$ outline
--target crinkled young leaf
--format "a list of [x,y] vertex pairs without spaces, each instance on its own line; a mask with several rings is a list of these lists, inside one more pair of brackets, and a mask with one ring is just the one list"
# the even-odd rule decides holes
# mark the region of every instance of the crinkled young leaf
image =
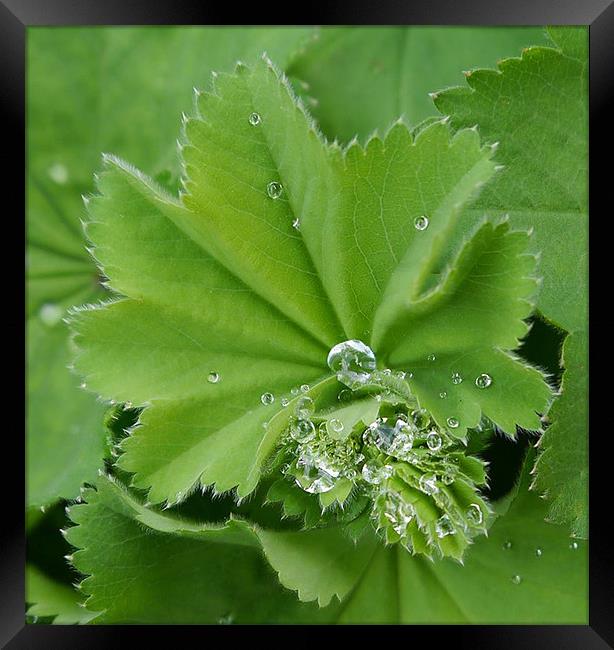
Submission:
[[[127,165],[110,156],[98,182],[101,195],[89,199],[87,232],[95,246],[94,253],[111,286],[127,298],[75,313],[77,365],[89,385],[107,398],[147,406],[131,436],[124,441],[120,467],[134,473],[134,485],[148,489],[151,501],[178,502],[199,484],[214,484],[219,492],[236,487],[240,497],[252,492],[293,411],[281,407],[281,397],[300,384],[309,384],[308,394],[316,399],[339,391],[325,363],[329,345],[348,338],[382,309],[388,316],[380,332],[392,352],[405,338],[385,337],[389,325],[406,316],[405,294],[411,297],[430,282],[435,257],[461,206],[492,173],[491,150],[482,148],[471,129],[452,137],[445,123],[431,124],[414,142],[402,123],[393,127],[385,141],[373,140],[364,152],[355,146],[346,153],[327,147],[275,68],[266,59],[251,69],[240,65],[235,75],[219,75],[214,93],[199,94],[197,116],[185,124],[186,193],[177,200]],[[476,423],[482,401],[511,430],[516,421],[526,426],[535,424],[534,411],[544,411],[549,393],[539,374],[518,364],[504,354],[495,362],[477,350],[475,373],[494,367],[499,388],[491,393],[474,391],[466,418]],[[482,309],[495,309],[488,300],[511,294],[506,338],[490,342],[512,347],[527,312],[514,307],[513,298],[528,292],[518,235],[493,230],[509,248],[513,271],[496,277],[496,282],[473,292]],[[429,297],[441,347],[480,326],[480,316],[463,318],[461,331],[443,296],[451,283],[462,300],[461,281],[476,264],[484,246],[480,239],[464,248],[455,271]],[[514,406],[504,389],[531,386],[532,397]],[[348,240],[361,245],[368,230],[374,246],[362,256],[349,252]],[[430,211],[431,223],[425,232],[414,229],[413,220],[422,209]],[[269,196],[267,182],[282,183],[281,195]],[[366,271],[375,280],[363,286],[353,281]],[[276,396],[273,405],[259,401],[266,392]],[[383,208],[375,221],[368,207],[373,205]],[[443,374],[429,380],[431,385],[448,381]],[[455,433],[462,438],[468,424],[462,421]],[[384,292],[391,279],[399,292]],[[300,235],[291,223],[299,216]],[[395,252],[388,257],[387,240]],[[423,196],[415,205],[413,193]]]
[[220,525],[196,524],[156,513],[145,508],[119,485],[103,476],[96,482],[97,489],[84,492],[86,503],[70,507],[70,516],[77,525],[68,529],[65,538],[78,549],[73,554],[73,563],[78,570],[87,576],[81,584],[81,591],[87,595],[87,609],[102,612],[92,622],[105,624],[152,623],[191,624],[222,623],[278,623],[327,622],[335,610],[299,603],[292,593],[281,588],[272,572],[263,560],[252,526],[235,521]]
[[435,112],[427,94],[434,89],[452,85],[462,80],[461,71],[472,67],[492,65],[503,55],[515,55],[522,47],[544,43],[543,29],[536,27],[508,27],[414,26],[404,27],[322,27],[317,35],[293,61],[287,70],[289,75],[298,80],[297,87],[312,100],[310,107],[327,137],[348,141],[353,137],[365,138],[376,129],[385,129],[402,114],[413,125]]
[[491,214],[509,213],[511,224],[535,227],[535,248],[543,252],[542,265],[544,284],[537,305],[542,313],[577,339],[569,348],[579,352],[565,354],[565,388],[552,417],[560,419],[544,436],[542,443],[543,452],[538,461],[537,488],[548,494],[551,504],[550,516],[559,521],[569,521],[577,534],[587,535],[587,473],[578,469],[587,467],[585,369],[586,365],[588,208],[587,203],[588,126],[587,61],[588,32],[585,27],[562,27],[548,29],[555,47],[535,47],[525,50],[521,58],[502,60],[496,70],[474,70],[467,77],[468,87],[446,90],[436,95],[435,102],[440,112],[451,116],[452,125],[458,129],[477,123],[484,139],[500,142],[497,157],[506,167],[465,213],[461,222],[465,229],[486,211]]
[[303,600],[319,599],[325,605],[335,595],[343,602],[335,618],[341,623],[479,623],[483,624],[524,623],[585,623],[587,619],[587,548],[585,543],[571,541],[564,528],[543,522],[546,504],[528,490],[531,463],[526,463],[516,495],[504,517],[500,517],[489,530],[489,536],[478,538],[466,554],[464,566],[448,559],[433,563],[419,556],[412,556],[397,545],[390,547],[370,543],[368,536],[361,543],[363,562],[337,563],[334,571],[313,572],[310,568],[324,566],[332,559],[331,549],[343,548],[347,541],[342,529],[275,534],[259,535],[267,558],[279,573],[282,584],[297,591]]

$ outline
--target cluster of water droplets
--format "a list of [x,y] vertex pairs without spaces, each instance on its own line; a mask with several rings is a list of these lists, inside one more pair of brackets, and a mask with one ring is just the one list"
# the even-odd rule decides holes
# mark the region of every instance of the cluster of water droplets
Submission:
[[[479,496],[472,479],[465,474],[463,443],[450,432],[460,425],[456,417],[447,418],[447,428],[440,427],[426,410],[421,408],[409,389],[410,373],[378,369],[373,351],[360,340],[349,340],[334,346],[328,356],[328,364],[345,388],[340,391],[338,399],[341,403],[368,396],[378,400],[377,415],[372,422],[355,421],[349,423],[335,417],[335,408],[318,412],[307,385],[293,390],[291,398],[282,398],[282,406],[294,408],[283,438],[284,448],[290,452],[281,471],[305,492],[322,495],[344,484],[342,499],[349,494],[367,496],[371,506],[371,517],[386,542],[400,542],[409,550],[430,554],[441,549],[442,540],[453,535],[461,537],[465,545],[472,536],[484,530],[488,507]],[[451,488],[458,478],[476,491],[475,502],[457,499]],[[452,383],[459,383],[460,373],[454,373]],[[439,515],[433,520],[433,511]]]

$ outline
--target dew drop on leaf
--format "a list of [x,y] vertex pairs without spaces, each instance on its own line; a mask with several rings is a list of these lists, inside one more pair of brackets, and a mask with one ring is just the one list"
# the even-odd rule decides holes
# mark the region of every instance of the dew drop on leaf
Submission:
[[455,530],[453,525],[448,515],[443,515],[436,521],[436,533],[439,539],[449,535],[454,534]]
[[434,362],[436,359],[436,355],[432,353],[427,356],[427,360],[430,362]]
[[261,122],[261,118],[260,114],[256,112],[252,112],[249,116],[248,120],[250,125],[255,126],[259,125]]
[[273,403],[275,398],[273,394],[269,392],[266,392],[261,395],[261,400],[262,404],[267,405],[269,405]]
[[54,163],[48,170],[48,174],[51,179],[56,183],[62,185],[66,184],[69,177],[68,170],[63,164],[59,163]]
[[282,397],[281,399],[281,403],[282,407],[287,407],[290,401],[287,397]]
[[579,547],[578,543],[575,541],[574,541],[570,543],[569,548],[572,550],[577,550]]
[[300,231],[300,220],[298,217],[293,220],[292,225],[295,230]]
[[314,413],[315,407],[313,400],[308,395],[303,395],[297,399],[295,407],[295,412],[296,416],[300,419],[307,419]]
[[438,432],[432,431],[427,435],[426,442],[428,447],[431,451],[435,452],[440,450],[442,446],[442,439]]
[[515,576],[512,576],[511,580],[513,584],[518,585],[522,582],[522,580],[521,576],[517,575],[513,575]]
[[300,390],[304,393],[308,392],[310,389],[309,385],[305,384],[304,384],[300,386]]
[[432,495],[438,493],[439,489],[436,483],[436,475],[422,475],[419,480],[419,487],[421,491],[428,495]]
[[454,372],[451,377],[452,383],[456,385],[460,384],[463,380],[462,376],[458,372]]
[[415,229],[419,231],[423,231],[427,229],[429,225],[429,218],[425,215],[421,215],[414,220],[414,225]]
[[476,526],[482,524],[483,520],[483,514],[481,508],[476,504],[471,504],[468,508],[466,514],[467,520],[472,524]]
[[492,377],[486,373],[482,373],[476,378],[475,383],[478,388],[483,389],[488,388],[492,383]]
[[446,399],[447,397],[447,393],[446,391],[442,391],[441,393],[440,391],[439,397],[442,399]]
[[214,371],[211,371],[208,375],[207,379],[209,383],[210,383],[214,384],[219,382],[220,378],[220,374]]
[[300,419],[300,418],[293,421],[290,427],[289,432],[290,436],[297,442],[304,443],[311,441],[315,436],[315,426],[309,419]]
[[512,543],[510,540],[506,540],[503,544],[503,549],[508,550],[512,548]]
[[270,181],[267,186],[267,192],[268,196],[272,199],[278,199],[281,195],[283,190],[283,186],[279,182],[275,181]]
[[336,433],[340,433],[342,432],[344,428],[344,424],[339,419],[335,418],[332,419],[328,421],[328,426],[332,432]]
[[541,557],[543,555],[543,551],[542,549],[538,547],[535,551],[535,555],[538,557]]
[[454,429],[459,427],[459,421],[457,418],[453,417],[449,417],[448,419],[447,417],[447,423],[450,428]]
[[55,304],[51,303],[47,303],[42,305],[39,311],[39,316],[41,321],[48,327],[52,327],[59,323],[62,318],[63,312],[62,308]]
[[376,360],[375,355],[371,349],[361,341],[353,339],[345,341],[334,346],[329,352],[327,359],[327,363],[330,369],[336,373],[338,381],[352,389],[355,389],[367,383],[376,367]]

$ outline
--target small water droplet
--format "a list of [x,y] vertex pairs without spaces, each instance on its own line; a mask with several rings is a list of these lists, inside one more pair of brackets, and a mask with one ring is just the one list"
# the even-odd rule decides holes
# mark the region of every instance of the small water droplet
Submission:
[[537,557],[541,557],[543,555],[543,551],[540,547],[536,548],[535,553]]
[[273,394],[269,392],[266,392],[261,395],[261,401],[263,405],[269,405],[273,403],[275,398]]
[[492,377],[486,373],[482,373],[475,379],[475,383],[478,388],[483,389],[488,388],[492,383]]
[[361,341],[357,340],[349,340],[338,344],[331,348],[327,358],[327,363],[331,370],[336,373],[338,381],[350,388],[354,390],[367,383],[376,367],[376,360],[373,351]]
[[261,118],[260,114],[256,112],[252,112],[249,116],[248,120],[250,125],[255,126],[259,125],[261,122]]
[[433,430],[428,434],[426,438],[426,442],[428,447],[431,451],[435,452],[440,450],[442,446],[442,439],[439,433]]
[[300,220],[298,217],[293,220],[292,225],[295,230],[300,231]]
[[344,429],[344,425],[342,421],[336,418],[332,419],[328,421],[328,426],[330,430],[334,433],[341,433]]
[[460,423],[458,419],[454,417],[450,417],[448,418],[447,419],[447,423],[449,427],[453,429],[458,428]]
[[430,362],[434,362],[436,359],[436,355],[432,353],[427,356],[427,360]]
[[578,543],[575,541],[574,541],[570,543],[569,548],[572,550],[577,550],[579,547]]
[[513,584],[518,585],[522,582],[522,579],[520,575],[516,575],[512,576],[511,580]]
[[452,383],[456,385],[460,384],[463,380],[462,376],[458,372],[454,372],[451,377]]
[[85,381],[83,382],[81,382],[80,387],[82,389],[86,389],[87,387],[87,385]]
[[232,613],[228,613],[221,616],[218,620],[218,624],[223,625],[228,625],[233,624],[234,620],[234,617]]
[[304,393],[308,392],[310,389],[309,385],[305,384],[304,384],[300,386],[300,390]]
[[281,196],[283,189],[282,184],[276,181],[272,181],[267,184],[267,192],[268,196],[272,199],[277,199]]
[[451,472],[447,472],[443,474],[442,478],[442,482],[447,486],[451,485],[454,481],[454,476]]
[[46,326],[51,327],[55,326],[61,321],[64,310],[59,306],[52,303],[47,303],[42,305],[39,311],[39,318]]
[[428,495],[432,495],[438,493],[439,489],[436,483],[436,475],[422,475],[419,480],[419,487],[421,491]]
[[290,401],[287,397],[282,397],[281,399],[281,403],[282,407],[287,407]]
[[303,419],[308,419],[313,413],[315,409],[315,405],[313,399],[307,395],[303,395],[297,399],[295,406],[295,413],[298,418]]
[[220,378],[220,374],[214,371],[211,371],[208,375],[207,379],[209,383],[213,383],[214,384],[219,382]]
[[302,443],[306,443],[314,439],[316,433],[314,424],[309,419],[300,419],[300,418],[293,421],[290,427],[289,432],[290,436],[297,442]]
[[439,397],[442,399],[446,399],[447,397],[447,393],[446,391],[442,391],[441,393],[440,391]]
[[56,183],[62,185],[66,184],[68,180],[69,176],[68,170],[65,165],[59,163],[55,163],[49,167],[48,172],[49,177]]
[[392,466],[386,465],[381,467],[372,462],[364,463],[361,473],[364,480],[368,483],[374,485],[378,485],[391,476],[393,472]]
[[350,400],[352,395],[351,391],[348,389],[344,389],[339,392],[338,396],[338,400],[341,402],[345,402]]
[[454,534],[455,530],[453,525],[448,515],[443,514],[437,521],[436,524],[436,533],[439,539],[449,535]]
[[423,231],[427,229],[429,225],[429,218],[425,215],[421,215],[414,220],[414,225],[416,230],[421,231]]
[[469,506],[466,512],[466,516],[469,522],[474,525],[477,526],[481,525],[483,521],[483,513],[479,505],[474,503]]
[[298,395],[300,391],[299,387],[293,387],[291,390],[291,394],[294,396]]
[[503,544],[503,549],[508,550],[512,548],[512,543],[510,540],[506,540]]

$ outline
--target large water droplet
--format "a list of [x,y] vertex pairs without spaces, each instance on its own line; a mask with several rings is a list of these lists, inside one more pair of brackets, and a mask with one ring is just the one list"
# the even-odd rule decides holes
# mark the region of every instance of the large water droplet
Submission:
[[250,125],[255,126],[259,125],[261,122],[261,116],[256,112],[252,112],[249,116],[248,120]]
[[220,378],[220,376],[218,372],[212,371],[208,373],[207,380],[210,383],[214,384],[219,382]]
[[388,418],[379,418],[367,428],[363,436],[363,440],[368,444],[373,444],[379,449],[385,453],[399,458],[404,459],[411,450],[413,445],[414,437],[414,430],[411,425],[401,418],[396,419],[394,426]]
[[440,539],[444,537],[455,533],[455,529],[448,515],[443,514],[437,521],[435,526],[437,535]]
[[429,218],[425,215],[421,215],[414,220],[414,225],[416,230],[421,231],[423,231],[427,229],[429,225]]
[[308,419],[313,413],[315,409],[315,405],[313,399],[307,395],[303,395],[296,400],[295,409],[295,413],[298,418],[304,419]]
[[304,470],[301,476],[296,477],[297,484],[305,491],[309,493],[324,493],[330,491],[335,486],[335,480],[339,475],[339,471],[331,466],[322,458],[312,453],[305,453],[299,457],[296,465]]
[[513,584],[518,585],[522,582],[522,579],[520,575],[516,575],[512,576],[511,580]]
[[452,383],[456,385],[460,384],[463,380],[462,376],[458,372],[454,372],[451,377]]
[[273,394],[269,392],[266,392],[261,395],[261,401],[263,405],[269,405],[273,403],[275,398]]
[[488,388],[492,383],[492,377],[486,373],[482,373],[475,379],[475,383],[478,388],[483,389]]
[[442,446],[442,437],[438,432],[433,430],[427,434],[426,441],[428,448],[433,452],[439,451]]
[[282,184],[276,181],[270,181],[267,186],[267,192],[268,196],[272,199],[277,199],[281,196],[283,189]]
[[367,383],[372,373],[376,367],[376,361],[375,356],[372,350],[362,342],[358,340],[348,340],[334,346],[330,351],[327,358],[327,362],[332,371],[336,373],[338,381],[344,384],[353,390]]
[[477,526],[481,525],[483,521],[483,513],[479,505],[474,503],[469,506],[466,513],[466,517],[471,524]]
[[304,444],[314,439],[316,433],[314,424],[310,420],[298,418],[291,423],[289,430],[290,436],[297,442]]
[[57,325],[60,321],[64,312],[62,308],[55,304],[51,303],[47,303],[42,305],[39,311],[39,318],[46,326],[51,327]]
[[458,428],[460,423],[458,419],[454,417],[450,417],[448,418],[447,419],[447,423],[449,427],[453,429]]

